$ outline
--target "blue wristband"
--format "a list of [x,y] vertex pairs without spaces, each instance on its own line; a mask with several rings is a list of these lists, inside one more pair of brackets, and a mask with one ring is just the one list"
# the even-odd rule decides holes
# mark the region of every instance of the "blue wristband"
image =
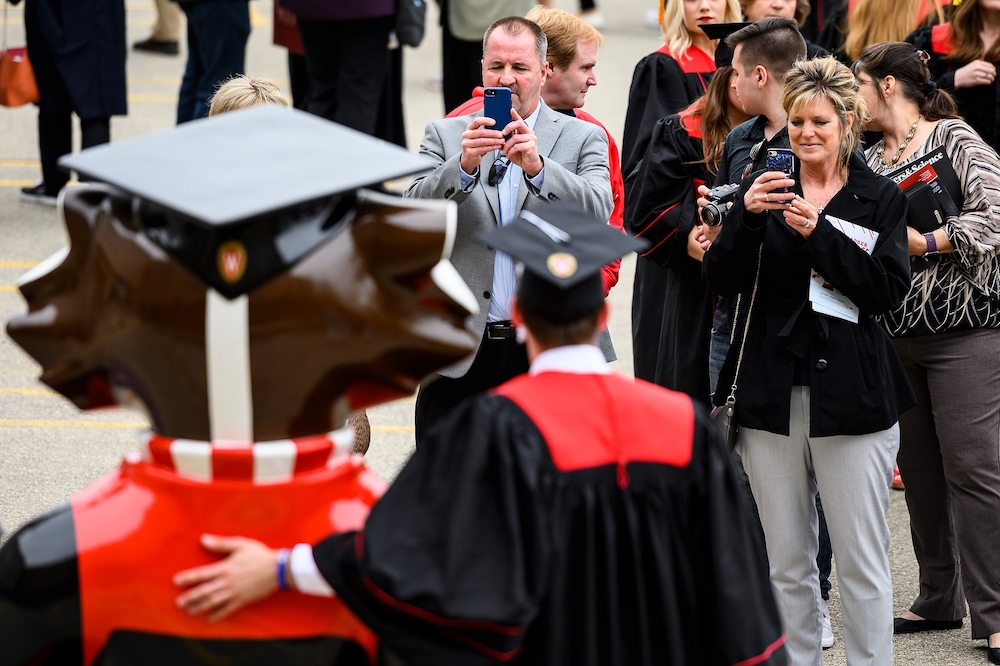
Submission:
[[289,555],[289,551],[287,548],[283,548],[278,551],[277,566],[277,579],[278,589],[286,591],[290,589],[286,577]]

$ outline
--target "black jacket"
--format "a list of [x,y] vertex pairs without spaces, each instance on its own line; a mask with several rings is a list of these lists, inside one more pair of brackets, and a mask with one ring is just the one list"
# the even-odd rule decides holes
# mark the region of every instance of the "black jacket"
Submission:
[[[734,339],[714,398],[717,404],[724,402],[731,387],[762,242],[763,248],[758,292],[753,309],[737,391],[737,419],[741,426],[782,434],[789,433],[790,399],[797,363],[807,368],[811,393],[811,436],[859,435],[891,428],[901,412],[916,404],[904,371],[887,335],[873,318],[899,304],[910,284],[905,215],[907,199],[889,179],[874,174],[857,155],[853,155],[846,186],[830,201],[808,241],[789,228],[778,210],[755,215],[745,211],[742,194],[737,197],[720,235],[703,260],[710,289],[727,297],[743,293]],[[807,298],[811,267],[852,300],[861,311],[859,324],[814,313]],[[870,256],[830,223],[828,215],[878,231],[879,237]],[[744,193],[759,174],[755,173],[744,179]]]

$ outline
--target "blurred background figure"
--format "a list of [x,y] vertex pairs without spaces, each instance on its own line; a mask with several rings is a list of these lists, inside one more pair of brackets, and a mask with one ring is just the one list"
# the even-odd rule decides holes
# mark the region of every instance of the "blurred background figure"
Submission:
[[245,70],[246,43],[250,33],[250,25],[248,0],[177,0],[187,17],[187,34],[188,58],[179,94],[177,117],[178,124],[207,116],[210,99],[220,84],[230,78],[243,74]]
[[[377,132],[380,109],[392,69],[389,42],[396,11],[395,0],[280,0],[281,7],[296,17],[308,79],[308,97],[304,109],[319,116],[373,136],[393,140],[388,131]],[[401,99],[397,93],[400,122],[401,127]]]
[[[705,94],[679,113],[668,116],[655,124],[647,149],[626,182],[626,224],[630,235],[646,238],[652,245],[641,256],[665,271],[664,296],[659,319],[654,312],[645,313],[641,325],[651,323],[659,329],[659,339],[655,349],[655,371],[653,381],[661,386],[686,393],[708,405],[710,397],[709,374],[709,353],[714,301],[702,274],[701,261],[705,251],[698,240],[702,224],[697,212],[697,186],[713,182],[724,152],[726,138],[732,128],[751,118],[743,110],[733,87],[732,51],[720,41],[715,53],[716,71]],[[634,330],[634,337],[648,339],[643,330]]]
[[907,226],[909,255],[927,259],[916,264],[906,298],[883,318],[919,404],[901,416],[898,462],[905,488],[913,546],[920,573],[919,595],[895,623],[895,634],[961,628],[967,601],[972,619],[972,639],[988,639],[990,663],[1000,664],[1000,587],[996,574],[1000,567],[1000,469],[997,454],[1000,444],[1000,281],[1000,156],[961,118],[951,97],[933,83],[921,52],[908,43],[882,43],[865,48],[854,67],[869,108],[868,126],[884,133],[884,140],[866,151],[868,165],[877,172],[894,171],[937,149],[943,149],[959,180],[964,200],[959,214],[928,234]]
[[442,32],[442,84],[446,114],[468,100],[476,87],[482,84],[483,35],[495,21],[507,16],[524,16],[534,4],[536,0],[439,0]]
[[171,0],[155,0],[156,19],[151,35],[147,39],[133,43],[133,50],[166,55],[179,55],[179,42],[181,11],[178,5]]
[[921,29],[905,40],[930,54],[929,69],[937,85],[953,94],[960,114],[994,150],[1000,149],[1000,124],[997,120],[998,102],[998,88],[996,82],[996,64],[1000,58],[1000,3],[995,0],[966,0],[952,9],[951,22],[943,25]]
[[869,45],[889,41],[902,41],[921,25],[943,23],[947,17],[945,10],[953,0],[844,0],[833,12],[827,20],[826,27],[819,39],[819,44],[832,53],[842,62],[849,65],[858,58],[862,50]]
[[[719,41],[711,39],[700,29],[701,25],[738,22],[742,16],[738,0],[677,0],[659,4],[660,24],[665,46],[641,60],[636,66],[631,84],[622,145],[622,173],[627,180],[644,154],[657,122],[686,108],[705,93],[715,69],[714,54]],[[644,257],[637,259],[632,306],[633,340],[633,358],[635,377],[655,382],[658,348],[661,337],[660,324],[666,297],[665,286],[669,278],[664,269]]]
[[290,87],[293,107],[300,110],[305,110],[308,102],[309,82],[308,71],[303,53],[303,49],[295,15],[281,7],[277,1],[273,6],[273,43],[288,50],[288,63]]
[[38,127],[42,178],[36,185],[21,189],[21,200],[53,206],[59,193],[70,177],[57,167],[58,158],[71,152],[73,144],[72,113],[80,118],[82,149],[110,142],[110,116],[127,114],[125,9],[124,0],[25,0],[24,15],[27,48],[40,92]]
[[[755,22],[763,18],[771,17],[784,18],[795,20],[801,31],[812,10],[809,0],[740,0],[740,4],[743,14],[747,21]],[[806,40],[807,58],[819,57],[830,54],[827,50],[815,44],[803,35]]]

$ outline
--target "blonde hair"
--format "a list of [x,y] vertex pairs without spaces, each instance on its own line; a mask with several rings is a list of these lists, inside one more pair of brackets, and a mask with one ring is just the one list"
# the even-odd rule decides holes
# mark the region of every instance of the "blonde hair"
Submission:
[[[672,57],[678,60],[682,59],[692,44],[691,36],[684,23],[684,0],[664,0],[660,5],[660,23],[661,33]],[[727,0],[726,12],[721,23],[733,23],[742,21],[742,11],[739,4],[739,0]]]
[[[859,92],[859,85],[851,70],[832,56],[796,61],[785,76],[782,98],[782,107],[790,117],[793,112],[817,99],[824,99],[830,102],[835,111],[844,137],[840,147],[840,160],[845,166],[860,143],[862,121],[866,116],[867,108]],[[854,118],[851,127],[847,127],[847,114],[853,114]]]
[[579,41],[595,43],[601,48],[604,44],[604,38],[598,30],[575,15],[559,9],[537,5],[526,14],[525,18],[539,25],[545,34],[548,41],[546,57],[549,62],[563,69],[568,68],[577,55],[577,47]]
[[288,107],[288,101],[275,83],[267,79],[250,75],[240,75],[225,81],[217,90],[210,100],[209,116],[252,107],[265,104],[276,104],[281,106]]
[[844,50],[851,60],[856,60],[867,45],[885,42],[901,42],[920,25],[922,15],[928,3],[933,6],[933,11],[926,11],[928,20],[935,15],[938,23],[946,21],[939,0],[858,0],[848,13],[848,25],[844,46]]

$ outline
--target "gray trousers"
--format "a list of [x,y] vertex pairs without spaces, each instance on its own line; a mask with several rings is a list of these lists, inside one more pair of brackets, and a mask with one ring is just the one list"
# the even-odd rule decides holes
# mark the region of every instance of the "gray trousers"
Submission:
[[919,403],[900,418],[901,440],[898,463],[904,482],[914,550],[919,567],[920,593],[909,610],[927,619],[952,620],[964,617],[966,600],[971,611],[972,638],[983,638],[1000,631],[1000,329],[975,329],[893,340]]
[[833,548],[843,609],[843,627],[848,666],[890,666],[893,662],[892,587],[889,559],[889,531],[885,516],[893,466],[899,443],[898,424],[884,431],[858,436],[809,437],[809,388],[792,387],[789,436],[741,427],[737,447],[743,461],[757,504],[765,536],[772,583],[785,626],[790,663],[796,666],[822,666],[820,598],[817,563],[818,521],[815,499],[817,489],[822,497]]

